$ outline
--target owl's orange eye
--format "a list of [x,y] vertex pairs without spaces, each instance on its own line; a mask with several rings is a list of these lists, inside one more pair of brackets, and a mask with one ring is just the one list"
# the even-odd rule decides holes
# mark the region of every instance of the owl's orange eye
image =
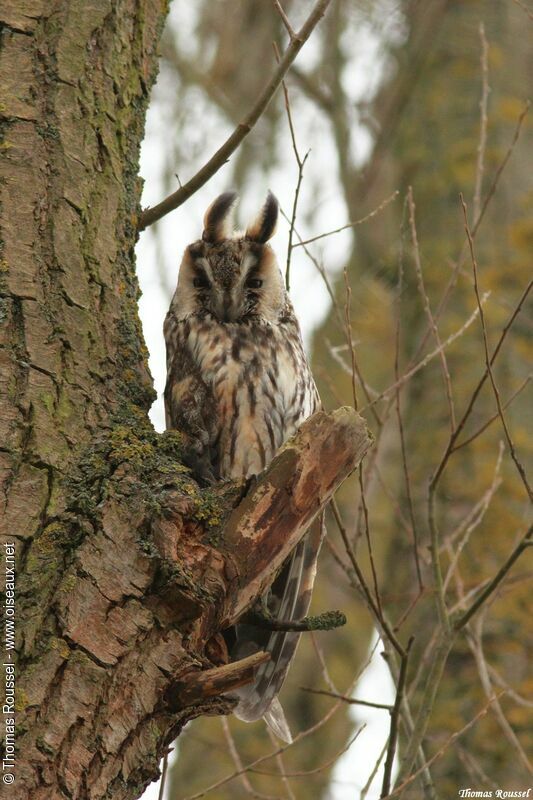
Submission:
[[193,281],[193,286],[196,288],[209,288],[209,284],[208,280],[204,277],[196,277]]
[[249,279],[246,284],[248,288],[257,289],[261,287],[263,283],[263,281],[259,279]]

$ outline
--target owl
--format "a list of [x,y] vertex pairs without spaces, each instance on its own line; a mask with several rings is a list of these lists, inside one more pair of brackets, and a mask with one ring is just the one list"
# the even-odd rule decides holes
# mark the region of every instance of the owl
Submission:
[[[202,238],[186,248],[179,271],[177,286],[164,324],[167,358],[167,379],[164,398],[167,428],[181,431],[187,443],[189,465],[200,482],[250,478],[266,468],[282,444],[295,433],[301,423],[321,407],[318,394],[304,351],[299,326],[273,251],[268,242],[275,230],[278,216],[278,201],[270,192],[258,216],[243,233],[233,233],[232,214],[237,197],[232,191],[220,195],[206,211]],[[254,683],[237,690],[238,703],[233,713],[248,723],[262,717],[281,738],[290,741],[290,733],[277,697],[295,651],[300,635],[286,632],[271,633],[254,624],[239,623],[228,638],[232,661],[262,649],[270,652],[271,660],[257,670]],[[301,619],[308,612],[321,536],[321,524],[314,525],[289,557],[261,603],[278,619]]]

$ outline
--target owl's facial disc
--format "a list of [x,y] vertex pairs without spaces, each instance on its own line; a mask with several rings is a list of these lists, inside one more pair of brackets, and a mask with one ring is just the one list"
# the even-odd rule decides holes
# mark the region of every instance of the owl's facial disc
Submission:
[[242,235],[214,243],[200,240],[190,245],[185,251],[179,274],[178,284],[173,303],[179,318],[185,318],[193,314],[208,313],[223,324],[236,324],[245,323],[254,316],[276,324],[286,303],[284,283],[273,252],[269,245],[253,241]]
[[192,283],[200,306],[211,313],[222,323],[239,323],[249,316],[257,313],[261,293],[265,280],[261,270],[261,248],[233,240],[229,240],[214,247],[207,248],[202,255],[193,259]]

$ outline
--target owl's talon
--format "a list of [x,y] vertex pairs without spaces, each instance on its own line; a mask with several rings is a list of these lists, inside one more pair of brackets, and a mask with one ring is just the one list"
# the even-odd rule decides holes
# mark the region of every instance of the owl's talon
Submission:
[[245,479],[245,481],[243,493],[243,497],[249,494],[252,489],[257,482],[258,479],[257,475],[254,474],[249,476]]

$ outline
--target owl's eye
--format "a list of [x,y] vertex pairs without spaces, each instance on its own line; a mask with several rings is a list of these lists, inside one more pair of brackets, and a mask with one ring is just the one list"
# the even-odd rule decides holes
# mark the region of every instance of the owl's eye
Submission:
[[246,285],[248,288],[257,289],[261,287],[263,283],[263,281],[259,279],[252,278],[247,281]]
[[196,277],[193,281],[193,286],[196,288],[209,288],[209,281],[204,277]]

